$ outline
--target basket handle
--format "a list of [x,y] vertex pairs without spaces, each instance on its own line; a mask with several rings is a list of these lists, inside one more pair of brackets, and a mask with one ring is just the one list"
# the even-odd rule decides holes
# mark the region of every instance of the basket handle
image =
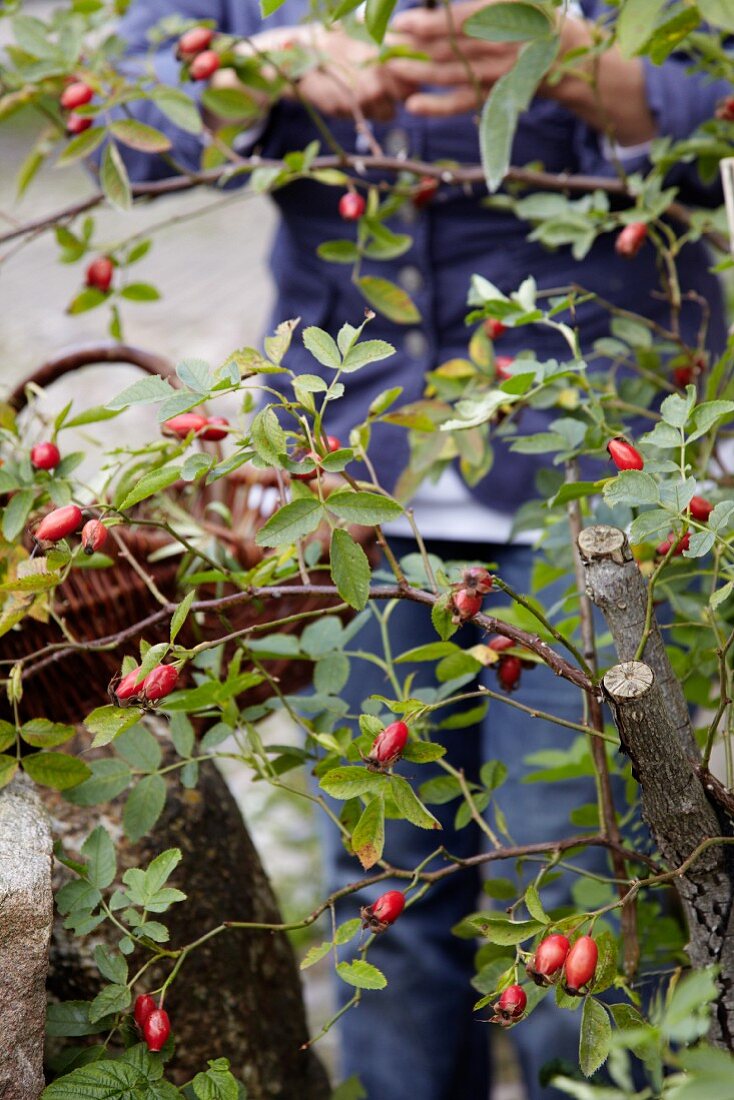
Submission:
[[164,358],[134,346],[110,342],[100,344],[86,345],[72,349],[45,362],[16,386],[9,396],[8,403],[17,410],[24,408],[28,402],[26,388],[31,382],[43,388],[79,368],[104,363],[117,363],[127,365],[134,365],[151,375],[158,375],[177,385],[174,365]]

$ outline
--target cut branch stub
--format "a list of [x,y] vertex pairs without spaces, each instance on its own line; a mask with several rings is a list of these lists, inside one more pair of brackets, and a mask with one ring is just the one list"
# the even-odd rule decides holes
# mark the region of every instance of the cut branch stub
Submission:
[[[585,568],[587,591],[594,604],[599,607],[611,632],[620,662],[630,661],[634,658],[645,631],[648,594],[647,585],[637,566],[623,531],[607,525],[595,525],[584,529],[578,537],[578,548]],[[645,662],[652,670],[670,720],[686,756],[699,760],[700,753],[694,737],[687,705],[682,689],[669,661],[658,625],[653,612],[649,635],[642,655]]]

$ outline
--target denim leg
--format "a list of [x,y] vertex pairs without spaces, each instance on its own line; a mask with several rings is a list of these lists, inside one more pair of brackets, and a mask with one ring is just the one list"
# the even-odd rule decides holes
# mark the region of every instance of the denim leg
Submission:
[[[474,871],[460,871],[433,887],[370,947],[369,959],[382,970],[389,982],[385,990],[363,993],[360,1005],[348,1011],[340,1022],[343,1076],[358,1075],[372,1100],[485,1100],[489,1092],[487,1030],[471,1013],[477,993],[470,985],[475,944],[452,936],[450,928],[477,906],[478,874]],[[387,820],[385,858],[400,867],[413,867],[443,843],[452,853],[465,857],[479,850],[480,834],[473,824],[457,833],[453,829],[456,802],[432,808],[443,825],[443,832],[419,829],[405,821]],[[436,639],[427,609],[404,601],[391,617],[390,636],[395,653]],[[346,854],[335,830],[327,821],[325,841],[329,891],[361,877],[357,859]],[[355,660],[344,696],[355,713],[364,699],[372,693],[391,693],[380,669],[367,662]],[[447,733],[445,740],[452,763],[475,775],[479,765],[479,730],[463,730]],[[338,920],[348,919],[392,884],[382,884],[346,898],[338,908]],[[381,653],[378,624],[374,620],[358,635],[353,648]],[[409,779],[423,781],[435,773],[435,768],[405,764],[400,769]],[[418,681],[428,685],[430,665],[417,665]],[[338,981],[339,1003],[349,1000],[352,990]]]

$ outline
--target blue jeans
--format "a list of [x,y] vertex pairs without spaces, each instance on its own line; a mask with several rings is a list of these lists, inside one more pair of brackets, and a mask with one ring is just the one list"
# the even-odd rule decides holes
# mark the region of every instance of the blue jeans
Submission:
[[[438,882],[370,947],[369,959],[383,971],[389,981],[385,990],[363,993],[361,1003],[340,1020],[343,1076],[359,1075],[370,1100],[485,1100],[489,1095],[490,1062],[488,1044],[493,1029],[480,1021],[490,1010],[474,1015],[472,1005],[480,996],[470,984],[476,944],[453,936],[450,928],[479,906],[480,876],[476,869],[460,871]],[[596,800],[593,779],[575,779],[547,785],[524,784],[524,756],[543,749],[566,748],[578,734],[498,702],[490,702],[488,713],[478,726],[435,734],[448,750],[446,759],[473,779],[486,759],[501,759],[510,772],[497,797],[514,843],[560,838],[577,832],[567,817],[573,808]],[[527,1020],[510,1029],[530,1100],[562,1098],[560,1091],[539,1085],[538,1072],[545,1061],[561,1057],[576,1065],[580,1014],[557,1010],[551,993]],[[443,833],[421,830],[403,821],[387,820],[385,858],[400,868],[414,867],[441,843],[453,854],[466,858],[484,849],[487,840],[473,822],[459,832],[452,828],[458,801],[430,807],[442,823]],[[496,561],[500,576],[516,591],[528,593],[534,552],[529,547],[487,546],[444,543],[427,548],[445,559]],[[575,721],[581,720],[581,692],[543,666],[523,671],[517,701]],[[390,619],[390,637],[394,654],[438,639],[426,608],[403,600]],[[353,660],[350,680],[342,694],[356,714],[371,693],[393,694],[380,669],[368,662]],[[346,853],[335,829],[327,822],[326,853],[329,891],[360,878],[357,860]],[[541,892],[546,909],[570,903],[570,878],[565,874]],[[348,897],[338,905],[338,920],[346,920],[393,883]],[[372,619],[350,647],[382,653],[378,623]],[[415,687],[433,685],[431,663],[398,666],[401,676],[416,671]],[[584,863],[603,873],[609,871],[605,852],[594,848],[584,855]],[[417,784],[433,775],[429,767],[403,764],[398,769]],[[464,648],[486,639],[471,625],[454,637]],[[485,608],[493,610],[508,601],[494,592],[485,599]],[[409,541],[390,540],[399,556],[415,550]],[[513,877],[515,865],[493,864],[497,874]],[[341,1004],[354,992],[339,981],[338,996]],[[564,584],[548,590],[548,604],[562,593]],[[497,690],[496,674],[486,671],[487,686]],[[451,713],[448,707],[438,713],[441,719]],[[529,874],[537,872],[538,864],[529,864]]]

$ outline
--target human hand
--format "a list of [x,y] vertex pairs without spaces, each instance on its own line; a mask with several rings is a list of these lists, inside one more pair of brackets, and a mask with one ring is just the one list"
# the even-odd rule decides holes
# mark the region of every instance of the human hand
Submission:
[[458,3],[436,9],[415,8],[398,13],[390,26],[403,44],[427,55],[427,61],[397,58],[389,61],[386,66],[395,77],[406,84],[446,86],[446,92],[431,93],[417,92],[408,96],[405,101],[406,109],[417,115],[439,117],[452,115],[480,108],[490,89],[515,64],[521,42],[491,42],[469,36],[462,30],[467,20],[478,11],[487,6],[486,0],[462,0]]

